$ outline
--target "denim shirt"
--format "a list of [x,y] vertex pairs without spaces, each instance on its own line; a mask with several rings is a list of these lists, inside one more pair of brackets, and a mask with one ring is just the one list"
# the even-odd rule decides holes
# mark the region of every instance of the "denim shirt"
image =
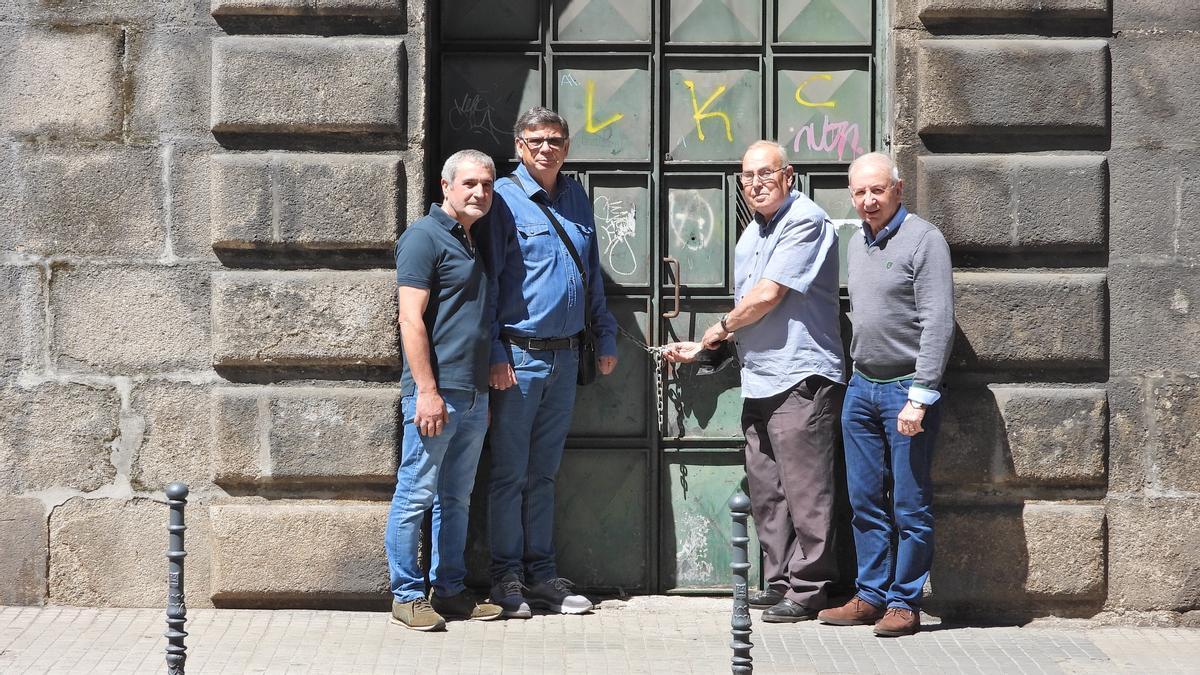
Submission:
[[592,205],[582,186],[573,179],[559,174],[555,199],[551,200],[523,164],[516,171],[521,185],[506,176],[496,182],[494,199],[484,228],[477,227],[480,247],[484,254],[491,282],[487,290],[494,299],[495,317],[491,330],[491,364],[508,362],[508,350],[501,339],[501,333],[525,337],[548,339],[575,335],[585,329],[584,296],[580,274],[569,252],[535,200],[548,206],[570,238],[587,271],[592,321],[600,356],[616,356],[616,323],[606,305]]

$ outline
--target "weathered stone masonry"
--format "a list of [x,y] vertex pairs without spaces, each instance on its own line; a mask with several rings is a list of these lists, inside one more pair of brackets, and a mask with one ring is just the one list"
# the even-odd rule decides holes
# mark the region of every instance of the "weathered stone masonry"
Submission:
[[[0,11],[0,317],[0,604],[161,605],[165,509],[153,501],[172,479],[190,483],[188,601],[194,606],[344,606],[377,602],[387,586],[381,535],[396,459],[397,350],[390,252],[398,229],[425,210],[427,44],[435,33],[419,0],[91,0],[63,5],[11,0]],[[906,176],[907,201],[944,230],[956,256],[959,322],[947,418],[935,467],[940,521],[929,607],[946,614],[1101,616],[1106,619],[1200,623],[1200,396],[1198,243],[1187,225],[1200,200],[1200,9],[1163,0],[897,0],[887,13],[891,141]]]

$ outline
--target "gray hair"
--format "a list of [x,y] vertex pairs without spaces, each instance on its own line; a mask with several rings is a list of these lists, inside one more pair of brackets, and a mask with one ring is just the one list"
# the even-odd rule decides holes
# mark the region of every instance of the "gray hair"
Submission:
[[448,183],[453,183],[460,165],[464,162],[474,163],[489,169],[494,177],[496,173],[495,165],[493,159],[487,154],[475,149],[466,149],[456,152],[448,157],[443,166],[440,177]]
[[894,183],[901,181],[898,167],[892,158],[885,153],[877,152],[872,152],[860,156],[851,163],[848,170],[848,174],[854,172],[857,168],[868,165],[873,165],[882,166],[890,175],[891,179]]
[[788,157],[786,148],[782,145],[772,140],[765,139],[756,141],[749,146],[743,156],[753,150],[761,148],[766,148],[775,152],[780,160],[782,168],[790,164]]
[[534,106],[523,113],[518,117],[514,126],[514,138],[519,139],[523,131],[537,126],[554,125],[561,128],[564,136],[570,137],[569,124],[559,113],[542,106]]

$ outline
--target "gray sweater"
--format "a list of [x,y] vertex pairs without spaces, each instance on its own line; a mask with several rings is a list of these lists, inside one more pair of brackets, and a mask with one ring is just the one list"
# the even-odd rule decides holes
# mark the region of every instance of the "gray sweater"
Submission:
[[949,248],[943,235],[930,222],[910,213],[892,235],[876,245],[868,247],[863,234],[852,236],[848,248],[848,284],[853,332],[851,351],[855,369],[872,379],[887,380],[915,374],[913,386],[936,390],[940,384],[948,361],[954,337],[953,281]]

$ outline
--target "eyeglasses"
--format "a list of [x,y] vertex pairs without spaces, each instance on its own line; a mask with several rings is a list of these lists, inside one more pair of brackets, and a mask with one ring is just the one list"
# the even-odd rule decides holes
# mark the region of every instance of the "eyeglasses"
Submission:
[[772,176],[777,173],[784,171],[788,167],[782,167],[774,169],[763,168],[755,172],[745,171],[735,174],[742,185],[750,185],[756,178],[761,182],[765,183],[771,180]]
[[553,137],[520,137],[520,140],[528,147],[532,149],[539,149],[548,144],[552,149],[559,150],[564,148],[568,140],[566,137],[561,137],[555,136]]

